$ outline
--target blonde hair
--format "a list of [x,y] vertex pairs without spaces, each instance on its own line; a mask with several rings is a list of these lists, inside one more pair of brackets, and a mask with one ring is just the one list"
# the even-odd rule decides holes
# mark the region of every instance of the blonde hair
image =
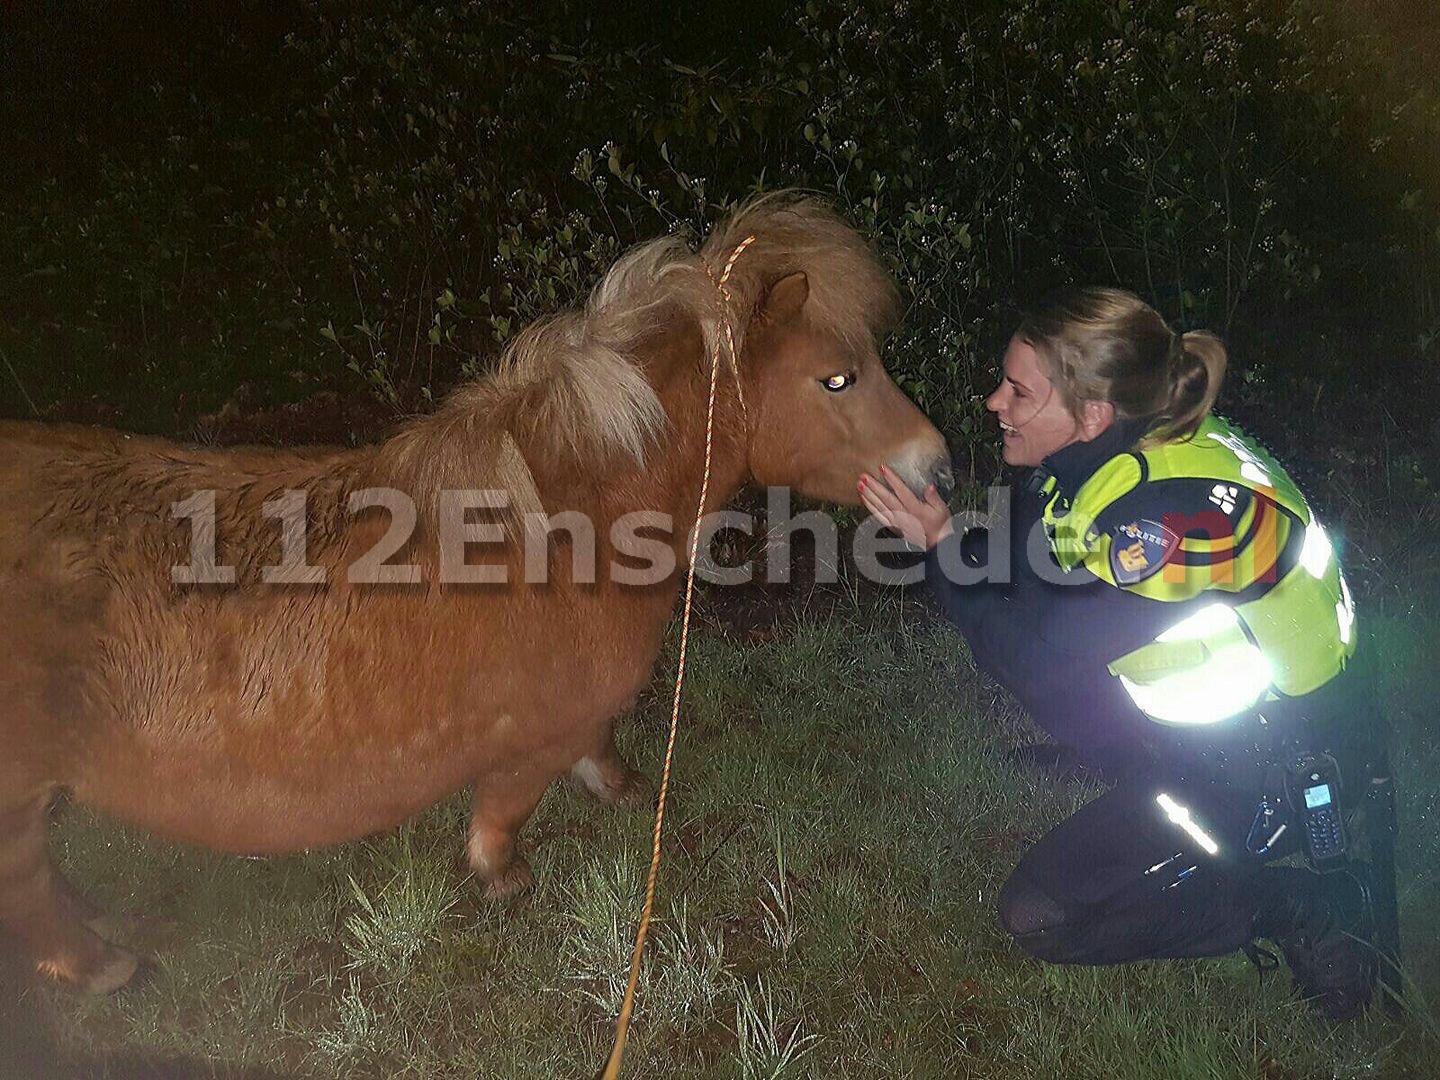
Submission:
[[1126,290],[1085,286],[1052,293],[1024,317],[1016,334],[1036,351],[1067,408],[1076,415],[1086,401],[1111,401],[1119,418],[1151,421],[1147,442],[1191,437],[1213,406],[1226,370],[1227,352],[1217,336],[1203,330],[1175,334],[1156,310]]

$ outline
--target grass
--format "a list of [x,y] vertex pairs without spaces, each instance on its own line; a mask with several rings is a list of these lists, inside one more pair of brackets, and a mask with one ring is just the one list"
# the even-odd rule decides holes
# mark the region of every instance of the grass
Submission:
[[[1440,1025],[1421,1007],[1400,1024],[1377,1014],[1353,1025],[1330,1026],[1288,997],[1282,971],[1263,985],[1240,957],[1089,970],[1045,966],[1024,957],[994,924],[994,895],[1025,844],[1095,793],[1091,788],[1055,787],[1005,763],[1003,747],[1030,736],[1013,705],[973,671],[961,641],[911,599],[895,598],[805,616],[764,641],[735,637],[713,624],[694,639],[658,912],[624,1071],[627,1077],[1092,1077],[1107,1080],[1431,1076]],[[568,785],[556,785],[524,833],[538,876],[534,893],[504,906],[483,904],[459,867],[466,803],[450,799],[392,836],[290,858],[246,861],[158,844],[72,808],[53,840],[67,872],[113,911],[145,916],[132,939],[156,961],[149,982],[100,1001],[46,989],[42,1005],[67,1052],[97,1060],[121,1053],[192,1062],[190,1076],[246,1067],[285,1077],[589,1077],[605,1059],[619,1005],[648,852],[648,810],[602,808]],[[1387,661],[1385,691],[1398,725],[1403,815],[1402,902],[1415,1000],[1440,1000],[1440,951],[1422,930],[1440,897],[1434,817],[1440,757],[1425,736],[1431,695],[1419,683],[1436,626],[1372,619]],[[657,776],[665,710],[658,698],[643,704],[623,734],[629,756]]]

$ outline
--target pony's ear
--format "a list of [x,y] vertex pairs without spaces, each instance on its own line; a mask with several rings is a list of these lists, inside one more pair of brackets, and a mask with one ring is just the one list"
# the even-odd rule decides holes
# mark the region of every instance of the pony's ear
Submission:
[[771,285],[761,304],[759,313],[765,320],[777,322],[785,320],[799,313],[809,296],[808,276],[802,271],[797,271],[781,278]]

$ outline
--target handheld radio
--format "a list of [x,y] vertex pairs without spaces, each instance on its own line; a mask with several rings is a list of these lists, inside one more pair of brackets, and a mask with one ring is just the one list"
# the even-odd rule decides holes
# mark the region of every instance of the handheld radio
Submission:
[[1312,866],[1319,871],[1337,869],[1347,861],[1347,839],[1341,813],[1341,780],[1339,767],[1330,754],[1305,752],[1292,759],[1287,768],[1287,797],[1296,820],[1303,824],[1302,832],[1307,855]]

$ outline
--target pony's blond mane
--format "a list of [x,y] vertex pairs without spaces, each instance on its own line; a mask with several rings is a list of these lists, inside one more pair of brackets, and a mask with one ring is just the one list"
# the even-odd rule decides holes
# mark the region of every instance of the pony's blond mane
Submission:
[[[723,332],[724,302],[715,283],[736,246],[748,236],[755,238],[735,266],[728,283],[737,352],[743,349],[744,333],[770,286],[781,277],[802,270],[809,279],[808,317],[856,347],[884,330],[895,316],[896,297],[891,278],[860,236],[831,209],[813,198],[783,191],[755,198],[738,207],[707,237],[697,256],[679,236],[669,236],[640,244],[621,257],[596,286],[583,309],[559,314],[527,326],[507,347],[493,372],[457,390],[437,413],[413,425],[381,450],[393,468],[427,490],[475,486],[477,462],[486,461],[484,483],[510,490],[516,502],[539,501],[525,461],[539,455],[585,460],[621,455],[641,468],[667,419],[660,400],[635,359],[643,343],[684,319],[697,323],[709,352]],[[473,453],[455,454],[462,445]]]

